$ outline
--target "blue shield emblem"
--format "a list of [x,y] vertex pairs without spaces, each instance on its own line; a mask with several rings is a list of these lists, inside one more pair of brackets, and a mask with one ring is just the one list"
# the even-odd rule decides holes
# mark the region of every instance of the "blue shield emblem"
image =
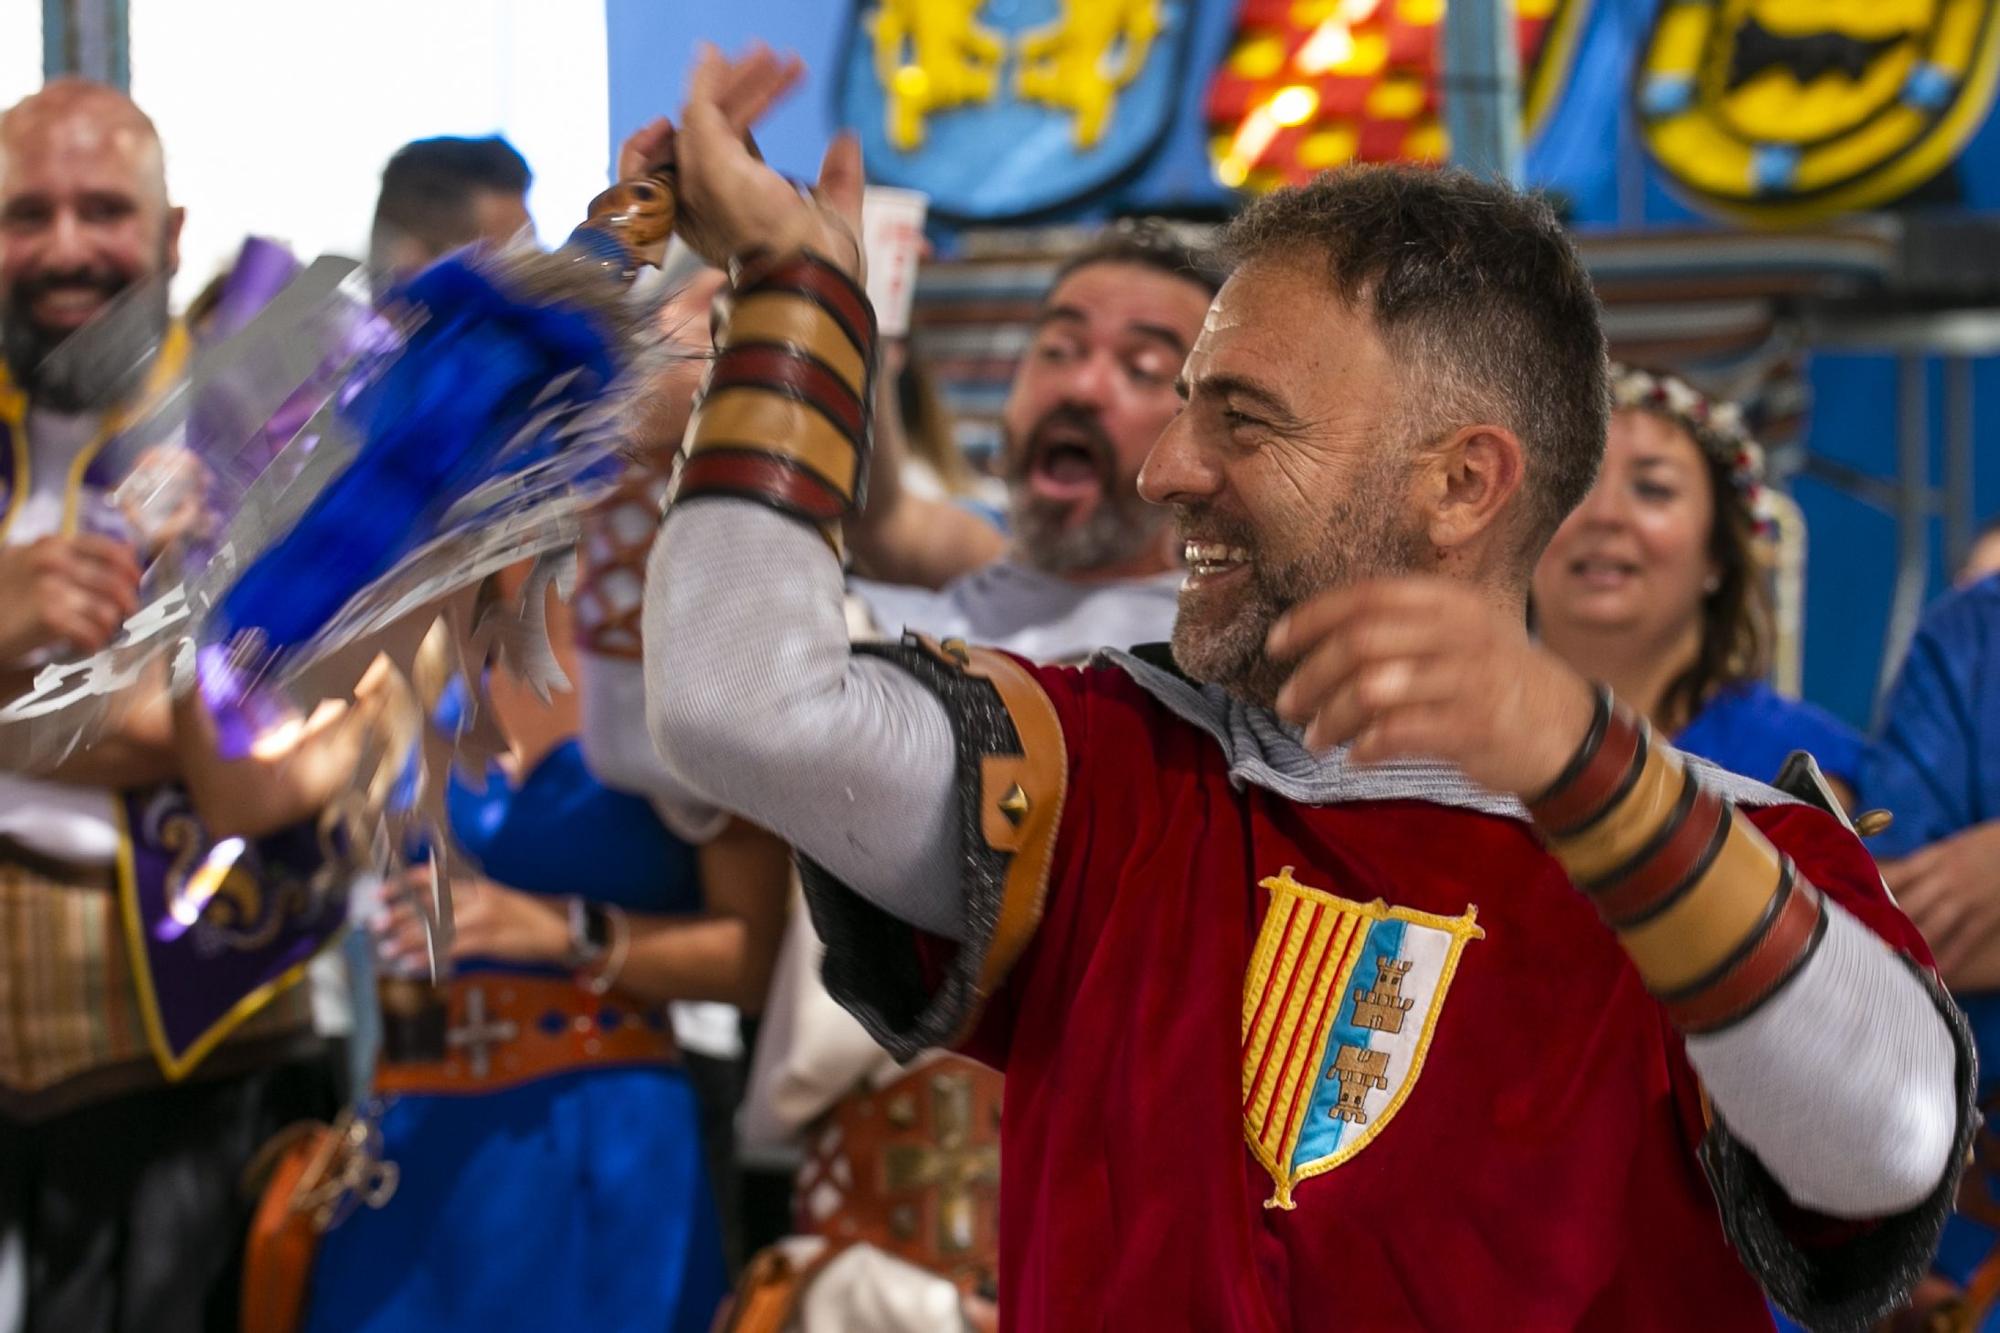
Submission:
[[1188,43],[1190,0],[859,0],[842,73],[839,118],[860,135],[870,177],[879,183],[926,192],[936,213],[961,220],[979,221],[1035,214],[1075,202],[1117,180],[1149,156],[1165,136],[1174,112]]
[[1461,954],[1469,942],[1485,938],[1472,905],[1459,917],[1444,917],[1386,904],[1353,902],[1298,882],[1289,866],[1260,883],[1272,895],[1244,983],[1242,1033],[1244,1134],[1251,1153],[1272,1177],[1275,1188],[1265,1207],[1292,1210],[1299,1185],[1350,1160],[1389,1124],[1415,1087]]

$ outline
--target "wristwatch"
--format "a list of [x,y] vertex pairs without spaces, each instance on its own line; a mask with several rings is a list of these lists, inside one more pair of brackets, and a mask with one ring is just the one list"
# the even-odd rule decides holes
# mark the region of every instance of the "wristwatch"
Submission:
[[568,899],[567,911],[569,940],[568,953],[564,963],[573,970],[593,969],[604,959],[610,949],[612,934],[610,915],[602,904],[573,896]]

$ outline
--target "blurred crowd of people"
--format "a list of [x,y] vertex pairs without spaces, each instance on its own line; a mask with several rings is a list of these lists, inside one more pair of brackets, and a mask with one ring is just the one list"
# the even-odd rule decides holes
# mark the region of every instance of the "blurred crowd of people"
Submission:
[[[693,797],[649,736],[643,614],[660,511],[706,363],[694,354],[664,372],[631,432],[625,475],[587,526],[569,599],[514,568],[489,579],[481,598],[546,597],[550,641],[574,692],[545,697],[496,668],[489,686],[507,747],[490,771],[453,776],[451,829],[477,869],[452,882],[450,951],[435,958],[423,877],[384,887],[353,926],[373,958],[335,951],[319,981],[275,994],[184,1076],[169,1078],[152,1055],[117,896],[124,852],[117,793],[177,783],[211,835],[254,836],[308,819],[354,735],[335,724],[278,764],[221,760],[196,706],[160,697],[57,765],[0,770],[0,1330],[59,1333],[201,1329],[710,1329],[722,1311],[739,1328],[891,1331],[997,1327],[1000,1075],[943,1050],[899,1063],[829,996],[790,848],[777,835]],[[1733,407],[1663,369],[1612,367],[1608,446],[1593,485],[1555,531],[1531,578],[1538,640],[1688,753],[1763,783],[1808,751],[1842,815],[1892,814],[1868,846],[1972,1024],[1987,1069],[2000,1058],[2000,581],[1995,540],[1926,618],[1872,737],[1771,687],[1771,579],[1761,454]],[[1081,663],[1099,648],[1169,642],[1187,569],[1240,560],[1227,540],[1189,545],[1141,469],[1184,403],[1183,371],[1228,272],[1183,229],[1148,219],[1110,225],[1058,266],[1008,390],[995,477],[976,480],[955,449],[917,346],[887,341],[875,382],[873,470],[864,502],[845,526],[847,631],[858,644],[918,631],[1051,663]],[[61,80],[0,116],[0,423],[8,456],[0,502],[0,666],[11,694],[54,655],[100,649],[137,608],[146,541],[97,518],[115,484],[90,463],[201,342],[213,291],[176,317],[165,302],[180,226],[152,123],[117,91]],[[412,142],[385,165],[367,265],[381,294],[451,250],[513,242],[527,226],[528,164],[500,139]],[[323,1229],[295,1298],[272,1289],[251,1226],[281,1130],[344,1116],[382,1186]],[[2000,1288],[1992,1201],[1953,1219],[1926,1300]],[[664,277],[660,327],[701,354],[724,275],[683,253]],[[119,357],[60,355],[70,339],[163,347],[142,384],[92,373]],[[627,173],[655,147],[641,131]],[[998,519],[974,492],[1005,495]]]

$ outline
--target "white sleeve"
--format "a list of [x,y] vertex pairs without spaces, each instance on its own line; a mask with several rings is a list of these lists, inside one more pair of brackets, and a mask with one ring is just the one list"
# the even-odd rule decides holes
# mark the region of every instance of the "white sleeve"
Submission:
[[1747,1019],[1718,1033],[1688,1038],[1687,1054],[1728,1130],[1751,1150],[1795,1202],[1815,1211],[1844,1218],[1878,1218],[1911,1209],[1933,1193],[1949,1166],[1957,1126],[1956,1049],[1944,1017],[1916,973],[1867,927],[1829,899],[1824,939],[1794,978]]
[[853,654],[844,617],[842,571],[819,533],[752,501],[708,499],[671,508],[652,551],[645,586],[644,639],[648,721],[668,770],[694,793],[771,830],[877,906],[926,931],[957,940],[965,933],[953,728],[942,703],[915,679],[889,662]]
[[676,776],[660,756],[646,725],[646,685],[643,664],[630,658],[606,656],[586,650],[579,650],[582,722],[580,741],[587,767],[605,785],[648,798],[672,832],[690,843],[702,844],[720,835],[731,814],[704,799]]

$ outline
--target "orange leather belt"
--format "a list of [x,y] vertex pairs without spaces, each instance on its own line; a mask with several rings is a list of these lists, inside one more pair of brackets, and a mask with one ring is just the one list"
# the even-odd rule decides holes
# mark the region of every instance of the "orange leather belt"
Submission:
[[999,1151],[1002,1075],[961,1056],[947,1055],[923,1063],[880,1091],[857,1090],[834,1106],[823,1129],[811,1136],[795,1192],[799,1231],[822,1236],[838,1245],[864,1242],[949,1279],[967,1291],[988,1291],[997,1276]]
[[636,1006],[618,995],[592,996],[572,980],[499,973],[458,977],[431,993],[443,1003],[442,1059],[396,1059],[386,1047],[376,1070],[375,1089],[378,1094],[480,1094],[575,1069],[595,1066],[678,1063],[679,1055],[664,1008]]

